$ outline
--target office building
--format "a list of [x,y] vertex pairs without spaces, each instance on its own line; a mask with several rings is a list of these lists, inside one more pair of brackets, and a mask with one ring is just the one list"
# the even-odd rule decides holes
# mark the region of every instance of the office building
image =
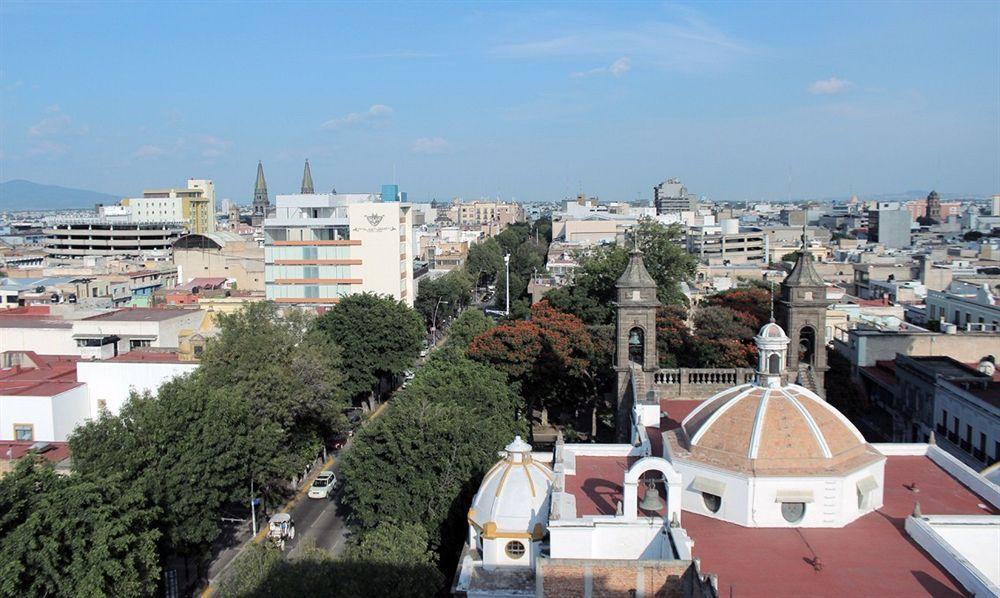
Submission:
[[[120,205],[128,222],[135,223],[182,223],[190,232],[202,234],[215,231],[215,195],[214,184],[211,180],[197,179],[188,179],[186,188],[181,189],[177,188],[145,190],[142,197],[123,199]],[[114,212],[105,208],[104,216],[119,216],[118,212]]]
[[653,187],[654,199],[654,204],[656,208],[657,214],[662,214],[697,210],[698,202],[697,196],[689,193],[678,178],[671,178]]
[[277,195],[274,215],[264,220],[265,257],[265,290],[267,298],[283,304],[318,306],[334,304],[342,297],[355,293],[368,292],[387,295],[413,306],[414,296],[412,265],[413,261],[411,206],[398,202],[382,202],[373,194],[329,194]]
[[697,257],[702,263],[716,265],[733,263],[764,262],[767,251],[767,237],[761,228],[753,227],[740,227],[736,219],[726,219],[719,225],[689,227],[687,234],[687,251]]
[[911,220],[909,211],[898,209],[876,209],[869,211],[869,242],[880,244],[887,248],[905,248],[911,245],[910,233],[911,229]]

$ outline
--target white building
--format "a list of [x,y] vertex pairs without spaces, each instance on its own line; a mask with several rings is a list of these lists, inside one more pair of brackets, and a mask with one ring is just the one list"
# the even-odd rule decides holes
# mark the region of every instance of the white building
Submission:
[[215,195],[214,184],[211,180],[199,179],[188,179],[186,188],[180,189],[176,188],[145,190],[142,197],[123,199],[121,205],[127,209],[131,221],[137,223],[151,223],[166,222],[185,223],[191,233],[209,233],[215,231]]
[[373,194],[332,194],[277,195],[275,215],[264,220],[265,248],[265,288],[267,298],[280,303],[298,305],[332,305],[342,297],[355,293],[368,292],[391,296],[412,306],[415,297],[412,271],[413,255],[411,210],[408,204],[378,201]]
[[923,595],[931,587],[940,593],[995,595],[1000,585],[1000,491],[999,487],[936,446],[924,444],[873,445],[837,410],[806,388],[783,382],[788,337],[772,322],[758,333],[759,363],[755,381],[727,389],[704,401],[660,399],[652,389],[638,388],[644,377],[632,375],[631,441],[626,444],[566,444],[560,438],[553,452],[535,452],[518,437],[501,454],[502,460],[486,474],[468,514],[469,533],[452,591],[455,596],[481,597],[622,595],[653,596]]
[[926,300],[928,319],[954,324],[963,329],[1000,331],[1000,303],[987,284],[975,285],[955,280],[946,291],[929,290]]

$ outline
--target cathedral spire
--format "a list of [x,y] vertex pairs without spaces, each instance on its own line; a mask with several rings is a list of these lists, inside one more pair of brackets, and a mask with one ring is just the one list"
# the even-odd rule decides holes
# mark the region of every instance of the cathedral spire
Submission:
[[267,202],[267,189],[261,160],[258,164],[254,198],[255,203],[259,201],[262,197],[264,202]]
[[253,226],[262,226],[264,219],[266,218],[269,206],[269,199],[261,160],[258,165],[252,209],[252,222]]
[[314,194],[314,187],[309,164],[308,159],[306,159],[304,169],[301,188],[301,194]]

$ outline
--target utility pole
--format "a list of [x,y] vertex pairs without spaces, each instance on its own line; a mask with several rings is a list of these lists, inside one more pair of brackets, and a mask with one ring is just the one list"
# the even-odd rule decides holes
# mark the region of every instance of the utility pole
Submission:
[[443,303],[447,305],[449,302],[443,300],[439,297],[434,310],[432,317],[432,325],[431,329],[432,335],[432,345],[436,345],[437,341],[437,311],[439,306]]
[[250,491],[250,497],[252,517],[252,525],[253,535],[256,536],[257,532],[257,528],[255,512],[256,501],[254,495],[253,478],[251,478]]
[[510,297],[509,274],[510,255],[509,253],[504,256],[505,266],[505,276],[506,298],[506,303],[505,316],[509,317]]

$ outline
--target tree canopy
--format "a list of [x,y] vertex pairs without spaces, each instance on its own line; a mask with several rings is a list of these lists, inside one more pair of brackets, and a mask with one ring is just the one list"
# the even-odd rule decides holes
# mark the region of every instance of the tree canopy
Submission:
[[437,357],[421,369],[384,415],[361,430],[356,437],[352,450],[344,457],[342,468],[346,482],[342,503],[349,507],[349,522],[364,530],[373,528],[390,513],[397,522],[421,524],[433,538],[440,538],[444,524],[455,507],[457,498],[469,492],[473,481],[496,461],[496,451],[520,431],[512,413],[519,402],[502,373],[453,353],[445,357]]
[[329,341],[341,347],[344,370],[346,374],[344,386],[350,397],[358,397],[369,395],[383,379],[398,376],[412,365],[418,356],[424,339],[425,328],[419,314],[404,303],[386,296],[364,293],[345,296],[339,303],[316,320],[315,329],[328,336]]
[[49,464],[37,463],[31,458],[23,458],[13,471],[0,480],[0,596],[124,596],[147,595],[155,592],[160,572],[157,546],[160,536],[155,524],[157,512],[140,490],[118,476],[101,478],[75,473],[65,477],[58,476]]
[[[575,315],[591,326],[613,323],[616,294],[615,284],[627,265],[631,248],[617,244],[610,244],[592,250],[578,256],[579,266],[574,273],[572,282],[565,287],[551,291],[545,297],[556,308]],[[648,271],[657,283],[659,301],[666,305],[686,305],[686,299],[681,291],[680,282],[693,277],[696,261],[681,244],[682,230],[676,225],[665,226],[649,218],[640,221],[632,235],[638,235],[638,244],[643,253],[644,263]]]

